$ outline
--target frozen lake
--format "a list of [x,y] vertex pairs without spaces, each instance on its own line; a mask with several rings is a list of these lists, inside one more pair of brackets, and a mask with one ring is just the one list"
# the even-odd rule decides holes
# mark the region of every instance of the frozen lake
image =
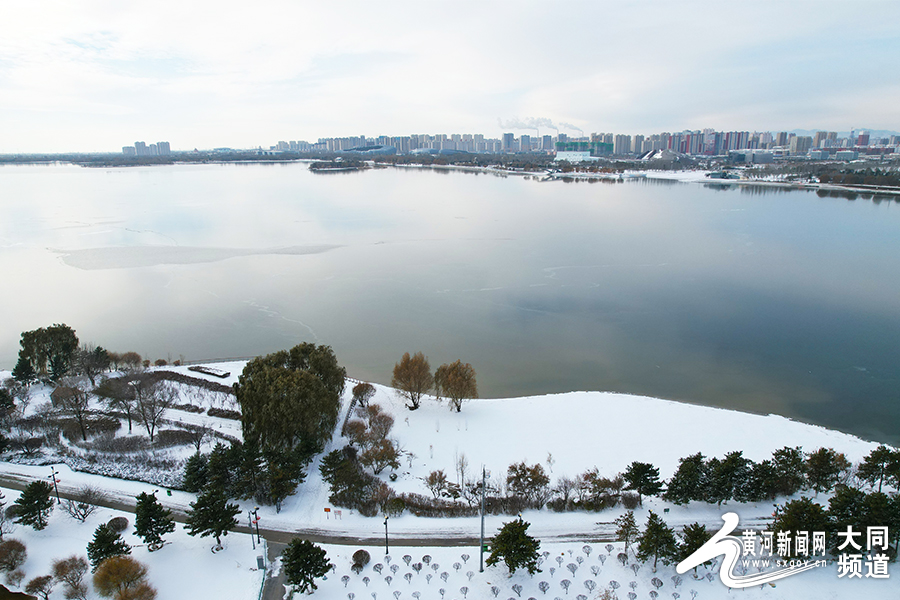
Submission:
[[331,345],[352,376],[386,384],[402,352],[424,351],[434,366],[460,358],[476,367],[481,396],[508,396],[579,390],[605,390],[634,393],[788,416],[900,444],[900,204],[862,199],[822,198],[811,192],[753,189],[713,189],[698,184],[547,182],[469,173],[390,169],[340,174],[312,174],[303,164],[263,165],[252,164],[90,169],[64,165],[0,167],[0,263],[6,284],[1,295],[0,369],[14,366],[21,331],[63,322],[75,328],[80,338],[117,351],[135,350],[146,357],[189,360],[253,356],[309,341]]

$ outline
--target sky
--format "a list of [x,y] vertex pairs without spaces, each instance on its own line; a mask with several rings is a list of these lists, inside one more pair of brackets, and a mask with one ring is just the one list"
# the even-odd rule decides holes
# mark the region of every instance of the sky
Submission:
[[[137,141],[170,141],[173,150],[268,147],[280,140],[316,141],[319,137],[400,135],[416,133],[555,134],[549,123],[574,136],[580,131],[640,134],[697,129],[779,131],[797,129],[900,129],[900,81],[895,77],[900,50],[900,2],[864,0],[768,1],[601,0],[480,2],[427,0],[302,2],[295,0],[232,1],[3,0],[0,22],[0,153],[91,151],[116,151]],[[513,126],[536,122],[545,124],[534,131]]]

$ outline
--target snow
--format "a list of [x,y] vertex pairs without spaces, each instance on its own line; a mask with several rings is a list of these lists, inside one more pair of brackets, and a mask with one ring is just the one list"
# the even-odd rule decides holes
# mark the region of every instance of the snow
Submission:
[[[175,531],[164,536],[165,546],[154,552],[149,552],[141,539],[134,535],[133,514],[100,508],[82,524],[55,507],[52,513],[47,528],[41,531],[19,525],[12,534],[6,535],[3,539],[19,539],[27,548],[28,557],[22,568],[25,574],[22,586],[34,577],[50,574],[53,561],[75,555],[87,558],[86,549],[97,526],[117,516],[125,516],[129,521],[129,527],[121,536],[132,548],[131,556],[148,567],[150,584],[157,589],[159,600],[183,598],[202,599],[252,599],[257,597],[263,580],[263,571],[257,570],[257,555],[264,553],[260,547],[253,551],[250,535],[231,533],[222,539],[225,550],[212,554],[214,539],[188,536],[182,524],[177,524]],[[20,492],[2,489],[8,507],[18,496]],[[63,588],[58,584],[50,596],[51,600],[63,599]],[[100,598],[93,591],[88,598]]]
[[[782,446],[801,446],[806,452],[829,446],[857,463],[877,445],[850,435],[772,415],[758,415],[652,398],[605,392],[582,392],[507,399],[478,399],[465,402],[459,414],[428,396],[417,411],[409,411],[393,389],[377,385],[372,401],[396,418],[391,434],[405,454],[392,482],[385,471],[380,476],[397,491],[430,495],[422,480],[432,470],[443,469],[450,481],[458,481],[456,465],[463,455],[468,463],[466,479],[475,479],[484,465],[497,485],[501,485],[511,462],[542,463],[554,485],[560,476],[573,477],[596,466],[603,476],[612,477],[633,461],[649,462],[660,468],[661,479],[671,477],[680,459],[700,451],[709,458],[739,449],[756,462],[765,459]],[[462,598],[459,588],[469,586],[469,598],[489,598],[492,584],[501,587],[500,599],[515,597],[511,584],[521,583],[523,598],[544,596],[536,586],[541,579],[551,582],[549,598],[566,596],[559,586],[560,572],[551,577],[545,562],[543,574],[532,577],[520,573],[509,579],[503,566],[477,573],[477,548],[418,547],[390,550],[398,563],[405,553],[418,558],[427,551],[448,573],[448,582],[425,581],[425,569],[408,584],[401,576],[412,569],[403,568],[390,586],[373,575],[371,563],[360,577],[349,572],[349,557],[359,546],[324,545],[337,570],[320,584],[319,597],[344,598],[349,591],[366,600],[374,593],[387,600],[398,589],[408,599],[412,591],[422,591],[422,598],[438,598],[437,589],[444,586],[448,598]],[[211,542],[187,537],[180,526],[165,549],[151,554],[144,549],[134,550],[155,574],[165,572],[167,577],[152,576],[162,598],[253,598],[260,581],[247,535],[229,534],[225,553],[210,554]],[[307,479],[277,514],[273,506],[260,508],[261,528],[312,534],[337,535],[374,543],[384,536],[383,519],[364,517],[346,508],[338,520],[328,501],[329,491],[317,472],[321,457],[348,442],[337,435],[307,469]],[[613,520],[624,512],[622,508],[595,513],[528,511],[521,516],[531,524],[530,531],[551,554],[578,554],[587,540],[596,550],[579,569],[569,592],[573,597],[588,592],[582,585],[602,546],[614,538]],[[890,581],[838,580],[834,565],[761,589],[746,590],[747,598],[896,598],[900,589]],[[738,512],[742,526],[763,527],[773,511],[772,503],[676,506],[648,497],[634,515],[641,526],[652,509],[675,528],[698,521],[714,531],[720,529],[722,512]],[[83,527],[56,510],[46,531],[27,535],[33,544],[54,555],[29,567],[28,578],[38,575],[51,558],[83,551],[97,523],[107,521],[115,511],[102,510]],[[389,519],[390,538],[451,541],[476,538],[480,528],[480,518],[419,518],[406,514]],[[62,491],[90,485],[104,489],[112,498],[133,506],[136,494],[160,488],[150,484],[77,472],[58,464]],[[618,597],[626,598],[630,580],[638,581],[639,598],[649,593],[650,566],[643,566],[636,577],[615,562],[616,550],[604,566],[591,599],[612,579],[622,584]],[[729,590],[717,580],[693,581],[688,574],[678,592],[687,599],[692,588],[699,592],[698,598],[726,598]],[[0,462],[0,475],[26,482],[48,477],[49,467]],[[187,422],[210,422],[239,438],[240,423],[174,410],[170,417]],[[227,380],[188,371],[186,366],[166,368],[227,385],[236,382],[246,361],[209,364],[232,373]],[[157,495],[166,506],[184,513],[196,496],[183,492]],[[661,597],[671,597],[674,566],[660,568]],[[513,517],[488,515],[485,522],[487,539]],[[451,567],[463,551],[473,557],[458,574]],[[353,381],[347,381],[340,424],[348,408]],[[375,563],[383,559],[383,546],[368,547]],[[217,588],[198,587],[190,594],[177,587],[197,585],[198,580]],[[346,573],[352,578],[346,590],[339,578]],[[367,588],[360,580],[364,574],[373,579]],[[255,507],[252,502],[240,502],[244,511]],[[475,571],[471,581],[465,576],[468,570]]]

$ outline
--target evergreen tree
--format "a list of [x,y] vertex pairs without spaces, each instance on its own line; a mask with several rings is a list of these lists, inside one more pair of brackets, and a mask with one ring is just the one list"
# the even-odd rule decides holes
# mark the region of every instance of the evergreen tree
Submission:
[[838,482],[842,474],[850,469],[850,464],[843,453],[839,453],[832,449],[823,447],[808,455],[806,459],[806,475],[808,485],[817,493],[831,491]]
[[175,530],[175,524],[170,511],[160,504],[155,495],[142,492],[137,497],[137,503],[135,511],[135,534],[142,538],[151,549],[162,546],[162,536]]
[[650,496],[658,494],[662,488],[662,484],[659,479],[659,469],[648,463],[643,463],[635,461],[627,467],[623,477],[627,485],[624,489],[636,491],[639,496],[639,504],[642,504],[642,499],[645,495]]
[[637,538],[639,531],[635,520],[633,511],[628,511],[613,522],[617,525],[616,537],[624,542],[625,553],[627,554],[630,544]]
[[297,487],[306,478],[302,468],[305,461],[297,452],[290,452],[271,450],[264,453],[263,473],[267,500],[271,501],[276,507],[276,512],[280,512],[281,504],[287,497],[295,491]]
[[242,446],[239,442],[232,443],[229,447],[220,442],[212,449],[207,462],[207,483],[205,487],[213,487],[221,489],[229,496],[239,496],[235,492],[237,476],[240,470]]
[[97,527],[93,538],[87,547],[87,551],[88,557],[92,566],[92,571],[95,571],[103,561],[112,556],[131,554],[131,549],[129,545],[125,543],[120,534],[112,529],[106,524],[102,524]]
[[777,471],[771,460],[765,460],[758,463],[753,464],[750,469],[749,479],[742,496],[739,500],[744,501],[755,501],[772,500],[776,498],[781,487]]
[[[707,530],[705,526],[695,522],[696,523],[684,526],[681,537],[682,541],[678,548],[677,560],[682,561],[686,559],[707,542],[711,538],[713,534]],[[696,574],[696,565],[693,570]],[[712,561],[707,561],[707,564]]]
[[241,406],[244,441],[257,443],[261,451],[302,449],[309,457],[321,450],[331,438],[338,421],[341,399],[345,383],[346,371],[339,365],[331,347],[305,343],[288,350],[253,359],[246,365],[234,389]]
[[800,447],[784,447],[773,452],[772,461],[777,483],[776,488],[777,495],[790,496],[800,491],[805,481],[805,464],[804,455]]
[[201,493],[196,502],[190,503],[191,508],[187,515],[186,525],[189,535],[214,536],[218,546],[221,546],[221,536],[226,535],[238,522],[235,516],[240,513],[240,507],[236,504],[230,504],[224,491],[213,486]]
[[208,480],[208,460],[206,456],[198,452],[193,455],[186,461],[182,478],[182,488],[186,491],[193,493],[199,492],[206,484]]
[[314,543],[294,537],[288,544],[282,555],[282,564],[287,584],[298,586],[301,593],[318,589],[313,579],[326,575],[333,565],[329,562],[325,551]]
[[857,474],[861,480],[868,483],[872,486],[878,484],[878,492],[882,492],[882,486],[885,481],[891,482],[892,478],[896,484],[900,473],[900,452],[894,451],[883,445],[881,445],[866,456],[858,468]]
[[500,531],[491,544],[491,553],[486,562],[488,566],[493,566],[502,559],[512,575],[519,567],[524,568],[532,575],[538,570],[537,563],[539,552],[540,542],[527,534],[527,529],[531,525],[520,518],[504,524]]
[[36,530],[41,530],[45,528],[54,503],[51,497],[53,488],[48,482],[40,481],[34,481],[26,487],[14,504],[17,512],[16,523],[32,526]]
[[686,504],[691,501],[704,499],[704,492],[708,484],[708,471],[703,454],[699,453],[680,459],[678,469],[667,484],[667,489],[663,496],[665,500],[681,505]]
[[[827,531],[829,524],[828,515],[823,507],[805,496],[799,499],[791,501],[782,506],[776,507],[775,518],[768,529],[776,533],[783,531],[791,533],[792,537],[796,531]],[[786,556],[793,558],[798,556],[795,547],[792,543]]]
[[31,384],[37,380],[37,374],[31,362],[20,354],[16,364],[11,374],[14,379],[20,383],[27,385]]
[[674,531],[659,517],[651,509],[644,532],[638,538],[638,558],[643,561],[653,558],[653,572],[656,572],[658,559],[662,559],[664,565],[677,558],[678,546]]
[[751,467],[751,461],[743,457],[742,451],[735,451],[727,454],[723,460],[714,458],[709,461],[709,477],[706,496],[708,502],[716,502],[719,506],[723,502],[734,498],[739,499],[743,498],[745,493],[744,488],[750,479]]

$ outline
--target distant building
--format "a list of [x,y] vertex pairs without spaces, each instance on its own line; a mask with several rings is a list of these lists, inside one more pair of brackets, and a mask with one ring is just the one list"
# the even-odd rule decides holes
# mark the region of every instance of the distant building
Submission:
[[865,132],[860,133],[857,139],[857,146],[862,146],[864,147],[869,145],[869,139],[870,137],[869,132],[863,131]]
[[840,150],[835,153],[835,160],[848,161],[857,160],[860,154],[856,151],[850,150]]
[[542,151],[552,151],[553,147],[552,136],[548,135],[545,135],[542,137],[541,148]]
[[149,149],[146,144],[146,143],[141,141],[134,144],[137,156],[145,156],[149,155]]
[[125,156],[136,156],[136,150],[134,146],[126,146],[122,148],[122,151]]
[[159,155],[167,155],[171,154],[170,143],[166,141],[167,142],[157,142],[157,146]]
[[824,149],[813,149],[809,151],[809,158],[815,160],[826,160],[830,158],[828,151]]
[[613,153],[617,155],[622,155],[629,154],[631,150],[631,136],[627,135],[616,135],[614,139],[614,146]]
[[812,143],[812,137],[806,136],[796,136],[790,140],[790,151],[791,155],[802,155],[807,153],[811,149]]
[[590,162],[600,160],[596,157],[592,157],[590,151],[558,151],[554,160],[560,162],[564,161],[572,163],[581,162]]
[[531,143],[531,137],[528,135],[521,135],[519,142],[519,150],[523,152],[531,152],[532,148]]
[[501,139],[503,152],[515,152],[515,138],[513,133],[503,133]]

